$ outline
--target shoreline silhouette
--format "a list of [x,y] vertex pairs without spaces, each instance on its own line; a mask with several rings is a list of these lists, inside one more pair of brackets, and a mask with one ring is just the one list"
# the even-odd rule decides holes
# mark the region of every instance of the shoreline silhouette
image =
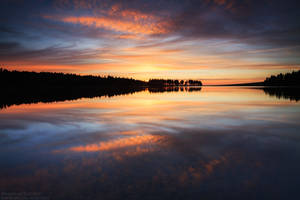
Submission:
[[[151,93],[174,92],[182,91],[186,92],[201,91],[202,82],[197,80],[183,80],[161,79],[151,79],[147,82],[130,78],[124,78],[108,76],[106,77],[87,75],[84,76],[73,74],[42,72],[10,71],[0,68],[0,80],[2,95],[0,102],[0,109],[6,108],[12,105],[26,104],[42,102],[45,103],[70,100],[74,100],[82,98],[105,97],[110,97],[118,95],[124,95],[147,90]],[[300,99],[299,85],[300,75],[300,71],[269,77],[263,82],[239,84],[217,85],[215,86],[259,86],[255,89],[262,89],[267,95],[279,98],[289,99],[293,101],[299,101]],[[276,83],[277,84],[282,83],[282,86],[271,86]]]
[[245,83],[231,84],[226,84],[208,85],[203,85],[206,86],[272,86],[281,87],[285,86],[292,87],[300,87],[300,70],[298,71],[294,71],[290,73],[281,74],[283,73],[281,73],[277,75],[272,75],[269,77],[267,77],[264,81],[260,82]]
[[175,88],[169,89],[173,87],[181,87],[180,91],[191,91],[197,89],[181,89],[185,87],[197,86],[202,85],[201,81],[191,80],[183,81],[185,80],[157,79],[152,79],[147,82],[130,78],[124,78],[108,76],[104,77],[99,76],[70,74],[60,73],[43,72],[11,71],[0,68],[0,81],[2,96],[0,100],[0,109],[6,108],[12,105],[26,104],[42,102],[45,103],[70,100],[75,100],[80,98],[107,97],[130,94],[148,89],[151,92],[163,92],[178,91]]

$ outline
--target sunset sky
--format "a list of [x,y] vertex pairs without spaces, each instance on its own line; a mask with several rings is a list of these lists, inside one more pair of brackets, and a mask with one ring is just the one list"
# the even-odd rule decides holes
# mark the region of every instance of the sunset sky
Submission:
[[0,0],[0,64],[2,68],[22,70],[62,72],[71,73],[120,76],[146,80],[153,78],[199,79],[206,84],[238,83],[260,81],[271,74],[300,70],[300,4],[298,0],[172,0],[35,0]]

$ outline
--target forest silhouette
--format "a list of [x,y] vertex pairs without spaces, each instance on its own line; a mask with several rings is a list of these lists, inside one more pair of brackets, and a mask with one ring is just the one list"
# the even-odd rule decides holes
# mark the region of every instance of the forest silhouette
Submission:
[[[201,87],[196,86],[202,86],[202,82],[198,80],[155,79],[151,79],[147,82],[130,78],[126,78],[106,76],[81,75],[61,73],[44,72],[12,71],[0,68],[0,81],[2,96],[0,100],[0,109],[16,104],[46,102],[50,102],[70,100],[81,98],[103,97],[101,96],[111,97],[117,95],[122,95],[134,93],[148,89],[149,93],[168,92],[176,92],[183,91],[188,92],[197,91],[201,91]],[[300,84],[300,70],[298,71],[284,74],[272,75],[259,84],[252,83],[248,84],[243,84],[246,86],[257,85],[264,86],[260,88],[267,94],[279,98],[283,98],[298,101],[300,100],[300,94],[299,90]]]
[[172,86],[202,86],[202,82],[197,80],[181,80],[163,79],[150,79],[148,82],[148,86],[151,87]]
[[265,86],[300,86],[300,70],[298,71],[294,71],[290,73],[281,74],[283,73],[281,73],[275,76],[276,75],[273,75],[269,77],[266,78],[264,82],[263,82]]
[[282,98],[287,99],[289,99],[293,101],[299,101],[300,99],[300,70],[298,71],[294,71],[290,73],[281,74],[283,73],[281,73],[275,76],[275,75],[266,78],[264,82],[263,82],[265,87],[261,88],[264,92],[270,96],[273,96],[280,99]]
[[192,86],[185,87],[181,86],[175,87],[170,86],[172,87],[149,87],[148,90],[150,93],[156,93],[173,92],[192,92],[201,91],[202,88],[200,87],[190,87]]
[[0,81],[2,96],[0,100],[0,109],[16,104],[31,103],[73,100],[85,97],[97,97],[106,96],[111,97],[111,96],[127,94],[137,92],[143,90],[146,86],[146,82],[127,78],[121,78],[109,76],[105,77],[86,75],[88,76],[81,76],[73,74],[43,72],[37,73],[38,72],[15,71],[9,71],[4,69],[0,69]]
[[[0,100],[0,109],[13,105],[27,103],[50,102],[72,100],[82,98],[103,97],[101,96],[111,97],[117,95],[124,95],[142,91],[148,88],[150,92],[161,92],[182,91],[184,86],[189,86],[202,85],[201,81],[195,80],[176,80],[152,79],[147,82],[130,78],[125,78],[106,76],[81,75],[61,73],[44,72],[12,71],[0,68],[0,81],[2,96]],[[194,89],[190,88],[185,91],[191,91]],[[173,87],[182,87],[175,89],[177,88],[170,89]]]

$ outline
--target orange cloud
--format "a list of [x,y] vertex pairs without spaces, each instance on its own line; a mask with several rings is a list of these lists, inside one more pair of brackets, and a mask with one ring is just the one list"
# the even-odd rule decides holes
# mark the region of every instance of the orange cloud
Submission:
[[[131,34],[143,34],[147,35],[154,34],[164,34],[168,32],[168,22],[162,18],[158,16],[151,14],[132,9],[124,9],[122,4],[114,4],[107,10],[97,10],[97,5],[95,8],[94,13],[97,13],[97,16],[82,16],[78,17],[74,16],[61,17],[49,16],[44,16],[44,18],[59,20],[64,22],[76,24],[80,24],[86,26],[92,26],[97,28],[101,28],[109,30],[123,33],[120,37],[130,38],[132,39],[134,35]],[[73,6],[80,8],[87,8],[91,9],[92,4],[85,1],[75,1]],[[65,0],[60,4],[66,5]],[[101,16],[98,16],[100,12]]]
[[59,20],[67,23],[80,24],[86,26],[92,26],[98,28],[103,28],[109,30],[118,32],[125,33],[125,37],[127,36],[134,37],[130,34],[143,34],[147,35],[154,34],[163,34],[168,33],[168,22],[157,16],[133,10],[125,10],[121,9],[120,5],[116,4],[107,11],[102,11],[102,16],[82,16],[78,17],[74,16],[61,17],[49,16],[44,16],[44,18]]
[[143,16],[140,19],[137,15],[136,17],[133,21],[118,19],[114,19],[106,17],[98,17],[85,16],[81,17],[66,17],[62,19],[62,21],[70,23],[79,24],[86,26],[93,26],[99,28],[103,28],[114,31],[121,32],[139,34],[162,34],[167,33],[167,31],[164,27],[163,23],[157,23],[145,20]]

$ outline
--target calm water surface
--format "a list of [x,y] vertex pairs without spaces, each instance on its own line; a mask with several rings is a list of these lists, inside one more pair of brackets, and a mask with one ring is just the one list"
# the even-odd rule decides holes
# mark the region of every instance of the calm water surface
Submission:
[[[188,92],[184,91],[154,92],[144,91],[133,94],[113,97],[91,98],[60,102],[14,105],[0,110],[0,199],[10,195],[36,195],[41,199],[217,199],[298,199],[300,184],[300,102],[272,97],[257,89],[233,87],[203,87],[201,91]],[[32,194],[22,194],[22,192],[35,192]]]

